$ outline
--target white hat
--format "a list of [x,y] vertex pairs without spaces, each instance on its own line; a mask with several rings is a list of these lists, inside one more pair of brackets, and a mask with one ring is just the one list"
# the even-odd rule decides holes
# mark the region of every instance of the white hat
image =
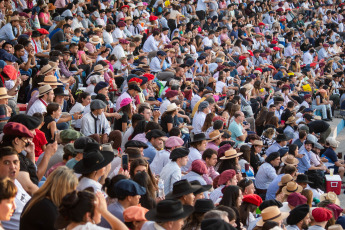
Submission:
[[333,137],[328,137],[326,140],[327,144],[328,142],[331,147],[336,148],[339,146],[340,142],[338,141]]

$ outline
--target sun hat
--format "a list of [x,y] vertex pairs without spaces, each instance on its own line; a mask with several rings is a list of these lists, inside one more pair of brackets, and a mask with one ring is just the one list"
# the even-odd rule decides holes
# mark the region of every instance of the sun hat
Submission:
[[337,193],[331,192],[327,192],[329,193],[325,193],[320,196],[320,201],[328,200],[337,205],[340,206],[340,201],[337,195],[335,194]]
[[46,94],[53,90],[50,85],[42,85],[44,86],[40,86],[39,89],[39,95],[38,95],[39,97],[44,95],[45,94]]
[[294,116],[290,116],[286,122],[284,123],[288,124],[292,124],[297,120]]
[[147,221],[145,215],[149,210],[143,207],[137,206],[131,206],[127,208],[123,211],[124,222],[145,221]]
[[58,82],[56,77],[52,75],[48,75],[44,77],[44,81],[37,84],[40,85],[54,85],[52,86],[59,85],[63,85],[62,83]]
[[132,102],[132,99],[130,98],[125,98],[120,102],[120,106],[121,108],[125,106],[126,106]]
[[9,96],[7,93],[7,89],[4,87],[0,87],[0,99],[6,99],[14,97],[13,96]]
[[283,193],[288,195],[292,193],[300,193],[303,189],[303,187],[299,185],[295,182],[293,181],[291,181],[287,183],[282,189],[282,191]]
[[188,217],[194,210],[195,209],[191,206],[187,205],[182,205],[181,201],[171,200],[166,200],[168,199],[160,201],[157,205],[156,208],[149,210],[145,215],[146,219],[152,221],[159,222],[163,222],[174,221]]
[[168,105],[166,112],[169,112],[174,111],[178,109],[177,105],[174,103],[172,103]]
[[76,164],[73,169],[74,169],[75,173],[82,174],[90,174],[90,173],[98,170],[101,169],[106,166],[112,161],[114,157],[114,153],[109,151],[101,151],[100,149],[100,145],[97,143],[87,143],[84,150],[83,159],[76,163]]
[[293,177],[289,174],[286,174],[282,176],[281,181],[277,184],[280,186],[284,186],[289,182],[293,181]]
[[41,75],[46,75],[44,74],[51,72],[54,68],[49,64],[44,65],[41,69],[40,72]]
[[218,130],[215,130],[209,133],[209,139],[214,140],[215,140],[219,138],[224,134],[222,133]]
[[283,220],[289,216],[289,213],[285,212],[281,212],[279,208],[276,206],[272,206],[265,208],[261,213],[262,219],[259,220],[256,225],[260,227],[263,226],[265,222],[269,220],[272,221],[278,222],[282,220]]
[[263,146],[263,142],[260,140],[254,140],[252,143],[253,146]]
[[338,147],[340,143],[341,142],[337,141],[334,137],[328,137],[326,140],[327,144],[328,142],[331,147],[338,148]]
[[196,191],[202,187],[195,185],[191,185],[190,182],[185,179],[177,181],[173,184],[173,188],[172,192],[168,193],[166,196],[167,199],[174,199],[179,198],[185,195],[187,195]]
[[26,126],[22,124],[15,122],[8,122],[3,128],[3,133],[6,135],[11,135],[19,137],[23,137],[34,138],[34,136]]
[[9,21],[11,22],[14,21],[19,21],[19,17],[17,16],[11,16]]
[[297,165],[299,163],[298,159],[293,156],[293,155],[290,154],[286,156],[281,159],[284,164],[289,165]]
[[242,152],[236,153],[238,152],[234,149],[230,149],[226,151],[225,150],[224,156],[219,159],[221,160],[225,160],[234,158],[239,156],[243,154]]
[[98,36],[94,35],[96,36],[93,36],[93,37],[89,39],[89,42],[93,44],[97,44],[102,43],[102,39]]
[[103,71],[107,69],[102,66],[104,65],[99,64],[94,67],[94,72]]
[[165,142],[165,147],[172,148],[172,147],[183,146],[184,142],[180,137],[174,136],[170,136]]

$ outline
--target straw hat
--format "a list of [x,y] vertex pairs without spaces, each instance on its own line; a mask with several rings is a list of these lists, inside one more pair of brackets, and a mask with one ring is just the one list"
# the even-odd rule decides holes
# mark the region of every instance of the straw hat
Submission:
[[329,226],[328,229],[329,230],[343,230],[343,227],[339,224],[334,224],[336,225]]
[[14,97],[13,96],[9,96],[7,93],[7,89],[4,87],[0,87],[0,99],[6,99]]
[[99,64],[94,67],[94,72],[102,71],[107,70],[102,66],[104,65]]
[[39,97],[42,96],[47,93],[53,90],[50,85],[42,85],[44,86],[40,86],[39,89]]
[[48,64],[51,65],[52,68],[56,70],[60,68],[58,68],[58,63],[57,62],[49,61]]
[[296,182],[292,181],[291,181],[287,183],[286,186],[283,187],[282,191],[283,193],[288,195],[292,193],[296,193],[295,192],[299,193],[303,190],[302,186],[298,185]]
[[294,165],[294,166],[298,164],[299,163],[298,159],[293,156],[294,155],[288,154],[290,155],[285,156],[282,158],[282,162],[287,165]]
[[255,141],[251,144],[254,146],[263,146],[263,142],[260,140],[253,140]]
[[49,64],[47,64],[45,65],[41,68],[40,73],[42,75],[44,75],[52,71],[53,70],[55,69]]
[[281,212],[279,208],[276,206],[272,206],[265,208],[261,213],[262,219],[259,220],[256,225],[260,227],[264,225],[265,222],[269,220],[273,221],[278,222],[285,219],[289,216],[289,213],[287,212]]
[[216,82],[215,78],[211,77],[208,79],[208,84],[215,82]]
[[320,196],[320,201],[329,200],[333,203],[339,206],[340,206],[340,201],[337,195],[335,194],[337,193],[331,192],[327,192],[329,193],[325,193]]
[[281,180],[278,184],[279,186],[283,186],[283,185],[285,186],[288,182],[293,181],[293,177],[289,174],[284,174],[286,175],[282,176]]
[[212,140],[216,140],[217,139],[223,135],[223,133],[220,133],[219,130],[215,130],[213,131],[209,134],[209,138]]
[[19,17],[17,16],[13,16],[11,17],[10,18],[10,22],[15,21],[19,21]]
[[293,124],[296,120],[297,119],[293,116],[290,116],[286,122],[284,123],[289,124]]
[[89,42],[93,44],[98,44],[103,42],[101,38],[98,36],[93,36],[90,40]]
[[177,105],[174,103],[172,103],[168,105],[166,112],[176,111],[174,110],[178,109]]
[[52,75],[48,75],[44,77],[44,81],[37,84],[42,85],[63,85],[63,84],[58,82],[56,77]]
[[224,154],[224,156],[219,159],[224,160],[225,160],[234,158],[239,156],[243,154],[242,152],[236,153],[238,152],[234,149],[229,149],[231,150],[227,150]]

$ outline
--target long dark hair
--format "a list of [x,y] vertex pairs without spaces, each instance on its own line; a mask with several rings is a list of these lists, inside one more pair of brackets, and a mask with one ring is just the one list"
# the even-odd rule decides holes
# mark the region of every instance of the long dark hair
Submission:
[[140,120],[142,121],[139,121],[135,127],[133,132],[131,136],[130,135],[129,140],[133,139],[137,134],[143,133],[145,132],[145,128],[147,123],[145,120]]
[[236,158],[230,158],[232,159],[222,160],[220,161],[218,171],[220,174],[224,171],[230,169],[235,169],[233,170],[237,171],[237,167]]
[[252,213],[256,210],[257,206],[251,203],[245,202],[243,202],[240,207],[239,210],[240,215],[240,219],[241,223],[245,226],[247,226],[247,222],[249,215],[250,211]]
[[144,187],[145,187],[147,192],[143,195],[141,195],[140,201],[139,201],[142,207],[149,209],[152,209],[156,207],[155,196],[155,188],[152,181],[151,180],[149,174],[143,171],[139,171],[141,172],[137,172],[132,179],[140,185]]
[[131,119],[133,114],[132,115],[131,104],[130,102],[129,104],[120,108],[119,111],[123,111],[122,112],[127,114],[130,119]]
[[224,205],[238,210],[237,200],[240,195],[240,189],[238,186],[230,185],[223,189],[223,197],[219,204],[222,205]]

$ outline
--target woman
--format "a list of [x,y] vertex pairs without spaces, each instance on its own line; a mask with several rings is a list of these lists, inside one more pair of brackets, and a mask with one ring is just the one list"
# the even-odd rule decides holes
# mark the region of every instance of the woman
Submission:
[[268,114],[268,109],[265,107],[263,107],[260,111],[256,118],[255,123],[257,135],[261,136],[264,130],[264,124],[266,120],[267,112]]
[[119,130],[124,133],[127,129],[131,119],[132,119],[133,114],[132,99],[130,98],[126,98],[122,100],[120,104],[120,108],[118,111],[118,112],[121,116],[121,118],[119,119],[115,119],[114,126],[114,130]]
[[238,74],[239,76],[244,77],[248,75],[250,73],[251,69],[251,68],[248,67],[249,64],[247,59],[243,59],[241,62],[240,66],[237,68]]
[[302,189],[301,195],[305,196],[307,199],[307,203],[311,209],[312,206],[313,200],[313,192],[309,189],[304,189],[303,191]]
[[162,114],[161,119],[161,125],[162,129],[165,133],[169,133],[172,128],[175,127],[176,127],[176,122],[175,124],[174,119],[178,112],[178,107],[175,103],[171,103],[173,104],[168,105],[167,110]]
[[106,60],[109,55],[111,50],[109,49],[111,48],[106,48],[105,50],[101,51],[101,52],[98,56],[96,60],[97,64],[99,62],[97,61]]
[[74,174],[73,170],[69,169],[65,166],[61,166],[51,173],[41,188],[35,193],[31,199],[26,205],[23,210],[20,221],[20,229],[55,229],[54,224],[57,219],[58,215],[58,208],[60,205],[64,196],[69,193],[75,190],[78,183],[77,177]]
[[245,178],[238,182],[238,186],[239,186],[241,190],[243,195],[245,195],[254,194],[255,190],[255,186],[254,185],[253,180],[250,179],[246,177],[247,178]]
[[201,222],[203,219],[205,213],[209,211],[214,209],[214,205],[212,201],[213,200],[207,199],[198,199],[200,200],[196,200],[194,207],[194,212],[186,219],[186,223],[185,224],[182,228],[182,230],[197,230],[201,228]]
[[189,169],[193,161],[197,159],[201,159],[202,158],[202,154],[201,153],[206,150],[207,140],[208,140],[203,132],[199,134],[193,134],[195,135],[191,137],[190,149],[189,147],[190,152],[188,156],[188,161],[186,166],[182,167],[182,171],[186,172],[190,170]]
[[83,155],[83,159],[78,162],[73,168],[76,173],[81,174],[77,188],[78,191],[85,190],[83,189],[93,190],[93,192],[102,191],[102,183],[105,178],[108,174],[110,169],[110,164],[114,157],[114,153],[109,151],[100,151],[100,145],[97,143],[89,143],[85,146],[85,150]]
[[98,192],[97,194],[91,193],[87,191],[82,191],[78,192],[74,191],[65,196],[62,201],[61,205],[59,208],[59,215],[60,213],[59,221],[56,222],[56,226],[60,229],[72,230],[83,229],[107,229],[95,225],[100,223],[102,217],[109,223],[113,230],[128,230],[125,224],[117,218],[112,215],[107,209],[106,201],[102,193]]
[[[15,199],[17,192],[17,188],[15,184],[9,179],[11,178],[2,178],[0,181],[0,221],[9,221],[14,212],[16,208]],[[0,224],[0,229],[3,230],[1,223]]]
[[225,188],[223,191],[223,197],[220,202],[219,205],[222,205],[227,206],[231,208],[235,211],[236,215],[236,221],[237,229],[241,229],[241,224],[240,220],[239,209],[241,205],[243,197],[242,194],[242,192],[238,186],[231,185],[226,187]]
[[[85,46],[85,42],[79,42],[78,46],[77,59],[76,58],[78,67],[79,66],[82,65],[90,65],[88,66],[92,67],[92,65],[95,61],[95,60],[90,58],[85,52],[86,48]],[[86,76],[88,75],[86,72]]]
[[50,19],[50,15],[48,6],[45,4],[42,9],[41,9],[39,14],[38,16],[41,27],[47,30],[51,29],[50,28],[53,24],[51,20]]
[[264,161],[265,157],[265,154],[264,157],[260,155],[262,151],[263,146],[263,142],[259,140],[255,140],[252,145],[250,155],[250,163],[254,170],[255,175],[257,173],[260,166]]
[[243,196],[243,201],[239,209],[240,216],[240,220],[243,225],[243,227],[247,229],[249,227],[249,223],[256,220],[256,219],[254,215],[256,214],[256,210],[260,205],[262,202],[262,201],[261,197],[255,194],[249,194],[251,195],[247,195]]
[[[77,113],[81,113],[84,111],[85,107],[91,103],[91,95],[87,92],[83,92],[79,94],[78,97],[76,104],[72,107],[69,113],[72,114]],[[74,123],[74,127],[77,131],[80,130],[81,126],[81,119],[79,119],[75,121],[73,119],[72,124],[73,125]]]
[[[249,146],[247,145],[242,145],[240,148],[240,152],[244,153],[240,156],[239,164],[241,168],[241,172],[246,174],[247,177],[253,177],[254,175],[254,171],[252,167],[250,167],[251,155],[251,150]],[[246,164],[247,166],[249,168],[246,168]]]
[[274,142],[273,138],[275,134],[275,129],[273,128],[269,128],[267,129],[263,132],[263,133],[260,138],[261,138],[262,141],[264,146],[263,145],[262,153],[261,151],[260,155],[264,155],[266,150],[268,150],[266,149],[274,143]]
[[327,95],[327,91],[324,89],[319,89],[315,95],[313,96],[312,105],[312,109],[315,110],[321,110],[322,114],[322,119],[326,121],[331,121],[332,117],[332,110],[331,108],[333,104],[333,102],[329,100],[328,96]]
[[239,156],[243,154],[241,152],[237,153],[235,149],[230,149],[224,153],[224,156],[220,158],[221,161],[218,170],[219,174],[220,174],[224,171],[230,169],[234,169],[236,172],[239,167],[240,169],[239,160]]
[[142,195],[141,196],[139,202],[142,207],[149,209],[155,208],[156,206],[156,196],[157,190],[154,186],[149,175],[146,171],[138,171],[134,176],[132,179],[140,185],[145,188],[146,188],[146,194]]
[[207,114],[203,125],[201,129],[202,132],[205,133],[205,134],[207,138],[209,134],[213,129],[213,119],[215,116],[215,114],[214,113],[211,113]]
[[44,123],[42,127],[41,126],[41,131],[44,132],[46,139],[49,142],[47,143],[52,143],[55,141],[56,137],[55,138],[56,132],[58,130],[56,126],[57,125],[56,120],[58,120],[60,118],[61,114],[61,108],[59,105],[59,104],[53,102],[53,103],[48,104],[47,108],[47,112],[44,117]]

